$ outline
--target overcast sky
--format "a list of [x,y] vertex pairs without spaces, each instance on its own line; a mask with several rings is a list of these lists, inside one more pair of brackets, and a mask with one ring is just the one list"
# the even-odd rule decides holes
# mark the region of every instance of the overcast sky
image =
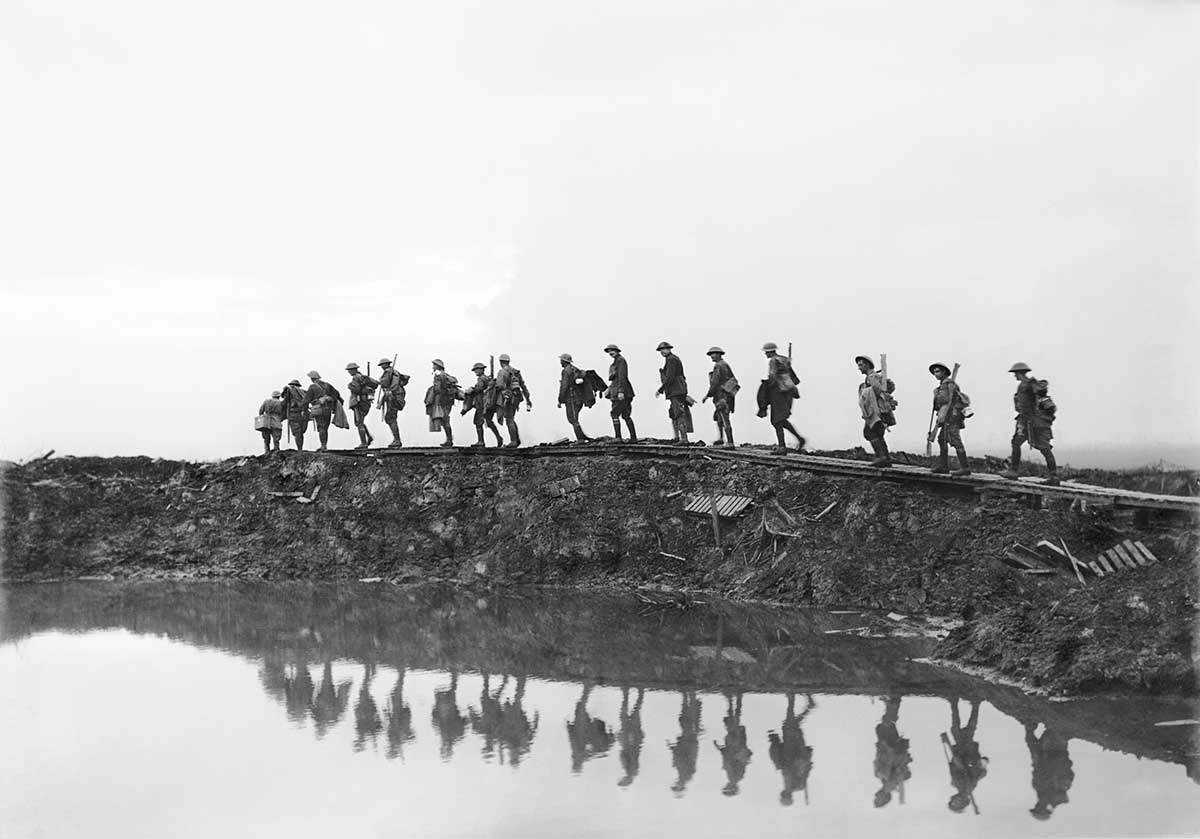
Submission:
[[[887,352],[900,406],[892,447],[923,450],[934,360],[963,364],[960,379],[978,412],[964,434],[970,452],[1004,454],[1011,431],[1012,362],[1023,359],[1048,380],[1060,408],[1056,442],[1073,463],[1098,447],[1150,443],[1151,460],[1200,443],[1194,360],[1198,305],[1198,4],[1179,2],[878,2],[655,0],[588,2],[172,2],[153,0],[10,0],[0,5],[0,318],[0,353],[9,390],[0,424],[0,458],[59,453],[221,458],[260,448],[250,421],[267,393],[314,367],[343,388],[345,363],[394,355],[414,380],[400,426],[407,443],[434,443],[420,406],[434,355],[463,381],[472,362],[509,351],[533,390],[535,411],[520,416],[529,442],[570,433],[555,404],[559,352],[604,370],[606,342],[623,346],[638,393],[633,412],[643,434],[670,437],[664,404],[656,399],[659,339],[675,343],[697,400],[706,386],[707,346],[718,343],[747,389],[733,425],[745,441],[772,440],[770,426],[754,417],[753,388],[765,369],[762,341],[793,342],[803,396],[794,419],[817,447],[860,445],[854,354]],[[612,433],[604,405],[584,415],[589,433]],[[697,411],[698,430],[712,438],[709,411]],[[335,432],[334,445],[355,445],[354,431]]]

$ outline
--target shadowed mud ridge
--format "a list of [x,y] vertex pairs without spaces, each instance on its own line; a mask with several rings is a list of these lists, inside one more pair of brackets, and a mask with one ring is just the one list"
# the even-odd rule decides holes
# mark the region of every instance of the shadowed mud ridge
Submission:
[[[1060,692],[1093,692],[1120,689],[1195,693],[1194,632],[1197,601],[1197,539],[1189,522],[1168,516],[1140,520],[1102,508],[1072,513],[1062,501],[1035,510],[1022,497],[981,498],[971,490],[925,489],[861,478],[820,476],[751,463],[623,457],[401,457],[384,460],[291,454],[281,457],[195,464],[138,458],[54,460],[6,468],[4,476],[4,577],[11,582],[107,575],[116,578],[168,578],[452,580],[473,585],[544,584],[579,587],[657,588],[660,599],[672,592],[706,592],[726,597],[964,617],[967,622],[936,647],[935,656],[978,665]],[[1122,538],[1141,538],[1164,562],[1079,588],[1062,579],[1025,577],[995,559],[1016,540],[1030,545],[1042,537],[1063,538],[1080,556],[1091,556]],[[711,520],[682,513],[686,496],[695,493],[741,494],[756,500],[742,520],[722,526],[722,547],[715,547]],[[835,502],[819,522],[806,521]]]

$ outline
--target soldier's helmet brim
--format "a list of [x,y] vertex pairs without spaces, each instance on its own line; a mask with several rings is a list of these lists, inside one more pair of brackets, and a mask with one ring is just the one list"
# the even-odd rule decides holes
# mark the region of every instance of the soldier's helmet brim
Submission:
[[707,350],[706,354],[710,356],[716,354],[720,355],[724,355],[725,351],[721,348],[717,346],[713,346]]
[[1032,368],[1023,362],[1016,362],[1009,370],[1010,373],[1021,372],[1030,372]]
[[875,369],[875,363],[871,357],[863,355],[857,355],[854,359],[856,363],[863,362],[867,364],[871,369]]
[[354,370],[358,370],[359,366],[355,363],[348,363],[345,368],[347,371]]
[[943,371],[948,375],[951,373],[950,368],[946,365],[939,362],[929,365],[929,370],[931,374],[935,373],[939,369]]
[[381,358],[378,363],[382,366],[390,366],[392,363],[391,359],[385,358]]
[[504,362],[511,361],[511,357],[507,354],[501,354],[498,358],[499,361]]
[[276,391],[272,391],[272,395],[271,393],[272,398],[278,398],[281,396],[281,392],[277,390]]
[[573,362],[573,359],[570,353],[563,353],[559,355],[560,361]]
[[431,364],[439,368],[444,369],[444,362],[440,359],[435,358],[431,360]]
[[764,352],[769,351],[778,351],[778,345],[774,342],[767,342],[763,344],[762,349]]
[[312,370],[307,374],[309,378],[314,379],[321,379],[320,373],[314,370]]
[[292,386],[296,386],[299,387],[300,383],[298,379],[293,379],[288,382],[288,385]]
[[609,343],[604,349],[605,352],[615,351],[620,353],[620,349],[617,345]]
[[673,345],[665,341],[661,341],[656,348],[657,352],[665,349],[669,350],[673,349]]
[[481,363],[477,363],[472,366],[471,370],[482,370],[487,369],[485,365]]

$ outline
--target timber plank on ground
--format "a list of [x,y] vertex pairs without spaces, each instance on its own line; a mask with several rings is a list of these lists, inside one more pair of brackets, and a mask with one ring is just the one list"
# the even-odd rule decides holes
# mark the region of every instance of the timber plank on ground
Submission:
[[522,459],[596,457],[613,456],[679,460],[683,459],[720,460],[754,464],[793,471],[852,477],[866,477],[927,487],[941,487],[975,492],[1038,496],[1073,500],[1081,499],[1092,505],[1132,509],[1154,509],[1200,516],[1200,497],[1175,496],[1096,486],[1069,481],[1052,487],[1039,478],[1005,479],[993,473],[976,473],[963,477],[933,474],[926,468],[899,464],[885,470],[870,466],[868,462],[818,455],[789,453],[781,455],[746,446],[734,449],[699,446],[687,447],[656,443],[622,443],[605,441],[581,444],[557,445],[545,444],[520,448],[420,447],[338,450],[330,454],[381,459],[413,457],[456,457],[460,456]]

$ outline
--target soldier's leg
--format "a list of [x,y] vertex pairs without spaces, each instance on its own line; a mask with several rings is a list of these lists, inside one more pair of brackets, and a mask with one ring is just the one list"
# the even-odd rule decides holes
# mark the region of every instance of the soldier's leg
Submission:
[[269,454],[270,450],[270,428],[262,429],[260,431],[262,437],[264,449],[264,454]]
[[714,408],[713,419],[716,425],[718,433],[717,439],[713,441],[713,446],[719,446],[724,444],[724,425],[720,408]]
[[622,434],[621,422],[622,410],[622,401],[614,399],[611,406],[610,415],[614,431],[614,436],[615,440],[620,441],[623,439]]
[[1035,438],[1033,442],[1045,459],[1048,474],[1047,483],[1051,485],[1058,485],[1060,481],[1057,475],[1057,463],[1052,448],[1050,429],[1046,428],[1034,428]]
[[303,451],[304,434],[306,429],[307,423],[296,420],[289,419],[292,436],[295,442],[296,450]]
[[318,451],[327,451],[328,435],[328,430],[332,416],[325,416],[316,418],[318,434],[320,443]]
[[486,445],[484,437],[484,421],[477,408],[474,418],[474,425],[477,436],[477,442],[471,445],[473,447],[485,447]]
[[726,447],[735,447],[734,439],[731,422],[731,416],[729,412],[725,411],[722,416],[724,425],[725,435],[725,443]]
[[949,444],[955,449],[959,465],[959,468],[950,473],[954,476],[965,476],[971,474],[966,451],[961,435],[961,428],[957,427],[950,428],[947,436]]
[[947,427],[943,424],[940,429],[937,439],[939,450],[939,455],[930,471],[934,474],[949,474],[948,454],[949,444],[947,438]]
[[567,403],[567,415],[576,437],[577,441],[586,441],[591,439],[584,433],[581,425],[579,416],[580,406],[574,403]]
[[785,419],[782,424],[783,428],[790,432],[796,439],[799,448],[803,449],[806,443],[806,439],[798,432],[789,420]]
[[786,451],[786,446],[785,442],[783,424],[786,420],[774,423],[773,426],[776,433],[777,441],[776,450],[781,453]]
[[272,435],[273,451],[280,451],[280,444],[282,437],[282,427],[277,429],[272,429]]
[[1019,476],[1019,467],[1021,459],[1021,448],[1027,439],[1027,433],[1022,423],[1018,422],[1011,440],[1011,452],[1009,469],[1001,473],[1002,477],[1012,480],[1016,480]]
[[876,456],[869,465],[879,468],[889,468],[892,464],[888,448],[884,437],[886,426],[881,421],[868,426],[864,430],[864,437],[869,441]]
[[638,442],[638,439],[633,421],[632,421],[630,413],[627,411],[624,417],[624,421],[628,429],[629,435],[629,442],[634,443]]
[[449,417],[443,417],[441,420],[443,430],[445,434],[446,440],[441,446],[444,447],[452,447],[454,443],[452,430]]
[[503,440],[494,419],[495,411],[494,409],[488,409],[484,415],[487,426],[495,436],[498,447],[503,445]]
[[682,398],[676,398],[675,403],[676,408],[675,413],[678,430],[678,439],[681,445],[689,445],[687,424],[688,426],[686,406]]

